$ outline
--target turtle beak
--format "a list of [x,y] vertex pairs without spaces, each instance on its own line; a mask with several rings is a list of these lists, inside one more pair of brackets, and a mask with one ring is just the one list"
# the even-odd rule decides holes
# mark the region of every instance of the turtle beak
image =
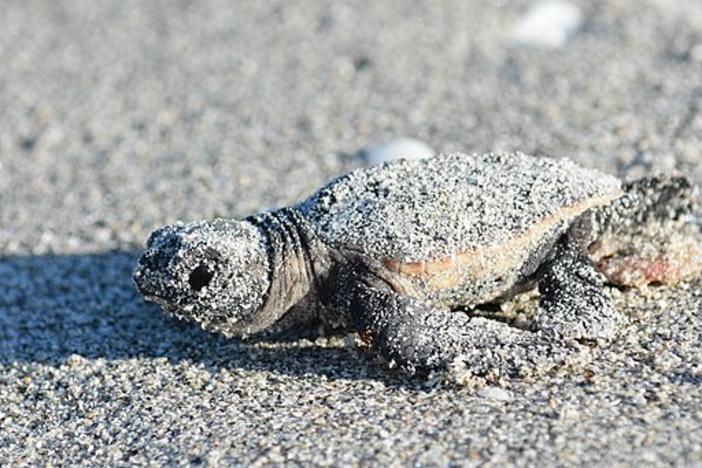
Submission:
[[158,298],[158,289],[154,280],[154,276],[158,270],[158,264],[155,260],[155,256],[149,251],[146,251],[140,258],[134,271],[132,276],[133,282],[137,290],[143,295],[146,300],[153,301]]
[[151,270],[148,264],[148,260],[144,263],[140,260],[135,269],[132,276],[133,283],[138,291],[140,292],[146,301],[156,303],[164,307],[170,307],[176,300],[177,296],[177,292],[173,286],[165,286],[170,283],[168,273]]
[[181,247],[181,240],[177,229],[169,226],[157,230],[152,233],[147,242],[147,248],[138,261],[132,277],[136,288],[147,300],[155,302],[167,301],[171,295],[168,291],[173,288],[166,286],[172,283],[169,268],[172,259]]

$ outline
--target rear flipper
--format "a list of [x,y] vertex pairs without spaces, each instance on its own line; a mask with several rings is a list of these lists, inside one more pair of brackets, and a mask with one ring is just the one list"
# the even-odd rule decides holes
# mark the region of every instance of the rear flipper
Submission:
[[595,340],[612,338],[620,327],[624,320],[624,316],[616,310],[603,290],[599,273],[577,244],[569,243],[566,235],[557,246],[555,256],[540,268],[539,277],[540,306],[537,321],[538,328],[548,335],[578,339]]
[[698,206],[698,197],[694,186],[685,177],[669,177],[659,176],[640,179],[624,185],[625,194],[611,205],[591,211],[578,222],[591,230],[591,242],[586,243],[590,257],[611,283],[626,286],[640,286],[651,283],[671,284],[697,276],[702,272],[702,237],[697,226],[685,223]]
[[342,285],[338,294],[341,303],[351,314],[356,329],[364,342],[385,359],[412,373],[419,371],[441,370],[456,366],[476,376],[521,376],[542,372],[571,361],[582,360],[585,354],[577,344],[551,340],[539,334],[514,328],[504,323],[477,317],[471,318],[462,313],[439,309],[411,297],[399,294],[372,272],[355,266],[340,278]]
[[603,220],[603,224],[612,232],[635,229],[644,224],[654,222],[663,222],[683,219],[691,214],[698,205],[697,194],[694,186],[684,176],[668,176],[662,175],[646,177],[627,183],[623,185],[624,195],[602,210],[602,216],[608,218]]

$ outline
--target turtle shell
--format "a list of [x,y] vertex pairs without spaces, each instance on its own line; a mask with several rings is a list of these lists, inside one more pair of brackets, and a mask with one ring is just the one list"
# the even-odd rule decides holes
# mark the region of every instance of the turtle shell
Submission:
[[[565,226],[579,214],[591,207],[607,203],[620,195],[620,181],[615,177],[582,167],[566,159],[557,160],[533,157],[520,153],[470,155],[456,153],[439,155],[425,160],[401,160],[366,169],[353,171],[330,182],[298,207],[316,228],[319,235],[332,246],[353,249],[380,260],[393,270],[416,275],[444,270],[458,263],[467,264],[480,256],[482,262],[487,253],[498,259],[502,249],[527,249],[534,245],[533,238],[554,231],[554,226]],[[505,258],[526,258],[521,255]]]

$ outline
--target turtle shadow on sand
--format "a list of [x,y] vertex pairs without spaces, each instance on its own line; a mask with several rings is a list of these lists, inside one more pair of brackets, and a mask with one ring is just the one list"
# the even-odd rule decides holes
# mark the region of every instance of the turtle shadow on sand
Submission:
[[368,364],[368,358],[354,348],[317,345],[310,341],[298,346],[275,340],[266,341],[263,347],[205,332],[191,324],[179,322],[162,314],[157,306],[146,304],[132,285],[131,274],[140,250],[67,255],[5,256],[0,259],[0,365],[6,366],[24,363],[40,363],[59,367],[73,354],[89,359],[103,359],[114,361],[136,358],[166,358],[172,362],[198,362],[215,372],[221,369],[266,370],[298,377],[314,375],[343,379],[379,379],[390,385],[422,388],[421,382]]

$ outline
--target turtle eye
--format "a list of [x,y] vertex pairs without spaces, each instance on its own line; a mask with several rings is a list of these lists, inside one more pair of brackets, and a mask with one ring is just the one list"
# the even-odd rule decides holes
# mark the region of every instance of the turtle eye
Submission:
[[188,282],[191,288],[196,291],[199,291],[209,284],[214,275],[214,273],[208,266],[204,265],[200,265],[191,272],[189,276]]

